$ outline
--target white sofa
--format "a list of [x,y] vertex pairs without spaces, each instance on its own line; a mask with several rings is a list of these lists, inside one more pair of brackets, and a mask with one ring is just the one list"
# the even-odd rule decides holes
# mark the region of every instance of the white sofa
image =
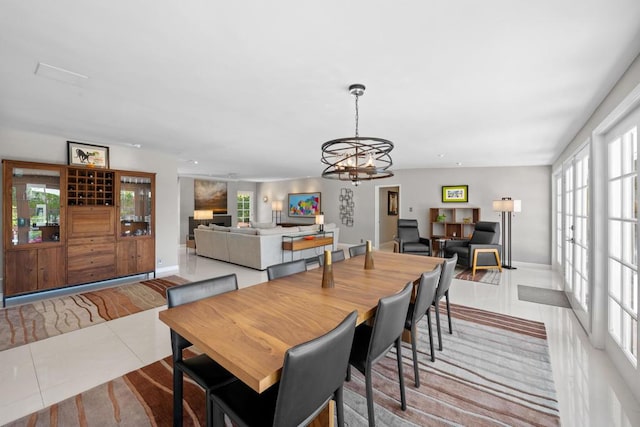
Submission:
[[[283,236],[308,234],[318,230],[318,225],[313,225],[293,227],[237,228],[224,227],[215,225],[207,226],[201,226],[194,230],[197,255],[203,256],[260,270],[264,270],[269,266],[293,259],[308,258],[322,254],[325,248],[321,247],[294,252],[282,250]],[[333,231],[333,250],[337,250],[339,238],[339,228],[332,224],[325,224],[325,231]]]

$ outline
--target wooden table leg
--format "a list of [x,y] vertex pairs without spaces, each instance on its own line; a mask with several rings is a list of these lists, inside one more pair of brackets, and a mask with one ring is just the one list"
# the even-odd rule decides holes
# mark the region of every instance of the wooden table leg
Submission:
[[335,427],[335,402],[331,399],[325,409],[308,425],[314,427]]

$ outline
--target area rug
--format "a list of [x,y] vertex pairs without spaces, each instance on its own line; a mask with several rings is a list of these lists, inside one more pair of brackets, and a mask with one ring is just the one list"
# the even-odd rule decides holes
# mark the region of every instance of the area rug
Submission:
[[[438,351],[435,363],[430,362],[425,320],[420,323],[419,355],[421,374],[421,389],[415,389],[410,346],[403,346],[403,364],[408,406],[407,411],[400,410],[399,393],[395,355],[390,354],[373,368],[376,420],[378,426],[559,426],[560,422],[544,324],[452,304],[453,335],[444,333],[444,351]],[[146,426],[172,426],[172,375],[170,358],[166,358],[7,425],[14,426],[106,426],[117,425]],[[352,381],[345,383],[345,424],[351,426],[367,426],[364,378],[353,369]],[[184,426],[204,426],[204,392],[188,379],[185,383]]]
[[160,306],[166,304],[166,288],[189,282],[178,276],[147,280],[89,292],[44,300],[18,306],[0,309],[0,351],[15,347],[97,324]]
[[501,276],[501,272],[497,269],[489,269],[477,270],[475,276],[472,273],[472,268],[463,269],[456,266],[455,274],[456,274],[455,278],[457,279],[477,282],[495,285],[500,285]]
[[570,304],[564,291],[528,286],[522,285],[518,285],[518,300],[567,308],[571,308]]

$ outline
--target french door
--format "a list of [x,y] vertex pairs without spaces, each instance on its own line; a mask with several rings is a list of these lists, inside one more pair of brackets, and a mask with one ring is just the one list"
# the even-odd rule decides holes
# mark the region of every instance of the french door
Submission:
[[590,169],[589,156],[590,144],[586,144],[574,155],[565,162],[563,169],[563,187],[562,202],[558,197],[558,203],[562,203],[562,213],[557,216],[562,219],[562,231],[557,234],[563,236],[562,243],[562,262],[564,282],[564,289],[572,308],[585,330],[590,331],[591,326],[590,305],[591,307],[589,281],[590,258],[589,243],[589,177]]

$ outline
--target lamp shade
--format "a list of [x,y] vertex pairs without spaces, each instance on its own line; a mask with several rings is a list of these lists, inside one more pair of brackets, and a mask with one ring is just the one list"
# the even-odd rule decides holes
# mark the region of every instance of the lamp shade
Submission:
[[499,212],[521,212],[521,200],[513,200],[509,198],[505,198],[501,200],[493,200],[493,210]]
[[315,224],[319,224],[320,225],[324,224],[324,215],[322,214],[320,214],[315,216]]
[[194,219],[197,220],[202,220],[213,219],[213,211],[209,210],[195,210],[194,213]]
[[282,211],[283,207],[283,201],[281,200],[274,200],[276,201],[272,201],[272,210],[275,211]]

